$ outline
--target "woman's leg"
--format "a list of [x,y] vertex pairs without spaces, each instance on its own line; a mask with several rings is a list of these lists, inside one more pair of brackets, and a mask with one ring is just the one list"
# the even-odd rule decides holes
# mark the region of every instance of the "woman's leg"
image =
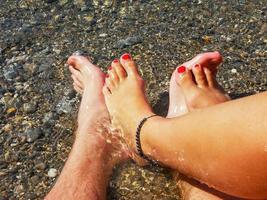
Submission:
[[[182,200],[211,200],[231,199],[233,198],[225,194],[221,194],[217,191],[206,186],[194,180],[181,175],[179,172],[174,172],[174,177],[177,182],[181,195]],[[222,58],[218,52],[211,52],[198,55],[191,60],[179,66],[185,66],[189,69],[194,69],[191,71],[195,80],[203,80],[207,79],[208,74],[205,74],[205,67],[213,71],[212,76],[216,76],[216,70],[221,62]],[[172,75],[170,82],[169,91],[169,107],[167,117],[168,118],[178,117],[188,113],[188,110],[198,109],[202,109],[202,107],[194,108],[187,105],[186,100],[181,87],[176,83],[176,69]],[[226,100],[228,100],[228,96],[225,94],[223,90],[220,90],[222,95],[226,97],[223,101],[217,98],[212,87],[207,86],[209,89],[201,99],[195,98],[189,100],[189,102],[207,101],[205,100],[211,98],[215,99],[212,104],[206,106],[210,106],[224,102]],[[194,84],[201,86],[202,81],[199,81]],[[197,68],[194,66],[198,66]]]
[[104,81],[104,75],[100,70],[100,69],[91,64],[86,58],[79,56],[71,56],[68,61],[74,82],[74,87],[76,91],[79,91],[79,85],[77,85],[77,79],[83,86],[83,94],[78,117],[78,128],[75,137],[75,141],[68,159],[55,185],[45,198],[48,200],[63,200],[67,199],[92,200],[106,200],[106,189],[109,177],[115,164],[120,161],[126,158],[126,154],[116,146],[116,151],[112,145],[107,143],[104,134],[109,134],[106,128],[109,123],[109,115],[104,100],[102,89]]
[[[257,95],[216,105],[202,110],[198,110],[178,118],[167,119],[159,117],[155,117],[147,121],[142,130],[142,144],[145,152],[168,166],[209,185],[209,186],[232,195],[250,198],[267,198],[267,155],[266,151],[267,137],[267,93],[262,93]],[[123,55],[120,60],[121,64],[118,68],[109,73],[112,73],[106,81],[106,86],[103,91],[109,111],[116,122],[120,124],[124,132],[125,138],[133,149],[135,149],[134,135],[137,126],[142,118],[153,114],[151,107],[148,104],[144,94],[144,85],[143,81],[139,75],[134,63],[129,55]],[[182,76],[177,74],[177,80],[185,93],[186,96],[193,95],[191,94],[199,88],[190,83],[194,81],[186,69],[185,71],[181,71]],[[204,102],[199,102],[201,106]]]

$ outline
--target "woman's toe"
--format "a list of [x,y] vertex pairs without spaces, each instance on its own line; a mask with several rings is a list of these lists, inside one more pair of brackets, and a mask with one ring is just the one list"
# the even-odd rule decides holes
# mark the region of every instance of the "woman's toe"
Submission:
[[194,82],[191,71],[189,70],[184,66],[181,66],[177,68],[176,78],[176,82],[179,84],[183,91],[186,91],[184,92],[191,90],[191,89],[196,87],[196,84]]
[[207,82],[210,88],[211,87],[216,87],[218,84],[216,80],[216,78],[214,74],[210,69],[206,68],[204,68],[204,72],[207,80]]
[[206,75],[203,68],[200,64],[197,64],[193,67],[192,71],[195,78],[196,84],[197,82],[198,87],[202,88],[208,86],[208,82],[206,76]]
[[116,86],[115,83],[114,83],[112,78],[110,78],[109,73],[106,77],[105,84],[109,89],[111,93],[113,92]]
[[112,63],[111,65],[112,67],[116,72],[118,76],[120,81],[124,80],[127,76],[126,72],[122,65],[121,64],[118,59],[115,59]]
[[139,74],[135,63],[132,59],[131,55],[129,54],[123,54],[120,59],[120,61],[123,67],[127,73],[128,76],[139,76]]
[[119,77],[115,69],[111,66],[110,67],[109,65],[108,70],[109,79],[113,82],[114,86],[116,86],[117,87],[120,81]]

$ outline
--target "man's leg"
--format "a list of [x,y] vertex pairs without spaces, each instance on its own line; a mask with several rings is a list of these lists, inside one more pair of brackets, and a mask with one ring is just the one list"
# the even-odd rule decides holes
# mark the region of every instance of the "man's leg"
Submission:
[[72,150],[66,163],[55,185],[45,199],[53,200],[58,199],[77,199],[81,200],[85,199],[96,200],[102,200],[106,199],[106,188],[109,177],[115,164],[126,157],[122,150],[114,149],[111,144],[107,143],[105,134],[109,134],[106,128],[109,124],[109,116],[107,111],[102,93],[102,89],[104,81],[104,75],[100,70],[100,69],[91,64],[85,57],[79,56],[71,56],[68,61],[73,76],[75,89],[77,90],[77,80],[75,83],[75,76],[79,76],[81,83],[84,87],[83,94],[78,116],[78,126]]

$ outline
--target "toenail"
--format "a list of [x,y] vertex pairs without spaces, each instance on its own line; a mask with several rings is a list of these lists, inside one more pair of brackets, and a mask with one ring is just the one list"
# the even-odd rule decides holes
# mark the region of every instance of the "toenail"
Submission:
[[106,78],[109,78],[109,74],[106,74]]
[[201,65],[199,64],[197,64],[193,67],[197,68],[201,68]]
[[118,63],[120,61],[118,59],[114,59],[113,62],[114,63]]
[[109,65],[108,70],[112,70],[112,67],[110,66]]
[[178,66],[177,72],[180,74],[185,72],[186,71],[186,67],[184,66],[180,66],[179,68]]
[[122,57],[122,59],[126,60],[130,60],[131,58],[130,54],[124,54]]

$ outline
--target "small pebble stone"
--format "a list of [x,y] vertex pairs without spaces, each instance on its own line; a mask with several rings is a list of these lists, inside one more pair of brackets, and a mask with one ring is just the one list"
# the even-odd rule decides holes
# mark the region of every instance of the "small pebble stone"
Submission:
[[125,47],[134,45],[142,42],[142,38],[138,36],[132,36],[134,37],[129,37],[125,39],[122,39],[117,42],[117,46],[120,48],[124,48]]
[[57,176],[57,170],[53,168],[50,168],[48,172],[48,176],[51,178],[53,178]]
[[23,106],[23,110],[27,113],[34,113],[37,109],[37,104],[35,103],[24,103]]
[[31,129],[26,129],[27,141],[28,142],[30,143],[35,141],[36,140],[41,136],[42,132],[40,128],[29,128]]
[[233,74],[237,73],[237,70],[235,69],[231,69],[231,71]]
[[37,170],[44,170],[46,168],[46,164],[42,162],[40,162],[36,164],[35,167]]
[[23,192],[24,188],[23,185],[19,185],[14,188],[14,193],[18,194],[22,192]]

